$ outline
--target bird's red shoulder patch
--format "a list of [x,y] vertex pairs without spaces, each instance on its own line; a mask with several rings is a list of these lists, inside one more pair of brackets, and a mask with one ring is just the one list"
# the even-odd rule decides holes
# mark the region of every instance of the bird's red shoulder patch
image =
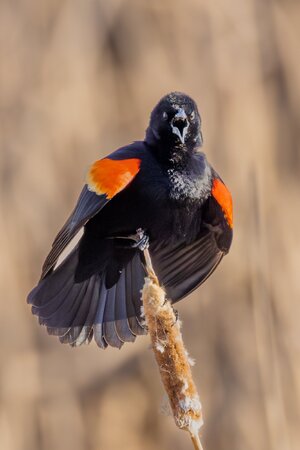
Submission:
[[95,162],[90,169],[87,176],[87,182],[89,189],[99,195],[105,194],[109,200],[112,198],[126,187],[134,178],[139,171],[141,162],[141,160],[137,158],[133,158],[121,160],[114,160],[109,158],[105,158]]
[[227,188],[222,181],[217,178],[216,177],[213,181],[212,190],[212,194],[215,199],[221,207],[224,214],[227,222],[231,229],[233,226],[233,211],[232,198],[231,194]]

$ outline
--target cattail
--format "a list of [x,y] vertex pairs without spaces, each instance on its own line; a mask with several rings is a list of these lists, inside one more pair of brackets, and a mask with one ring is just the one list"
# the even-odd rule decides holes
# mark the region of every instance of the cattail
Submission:
[[199,430],[203,423],[201,405],[195,384],[192,377],[191,368],[191,362],[183,342],[180,327],[180,323],[176,316],[173,308],[171,304],[166,298],[165,292],[159,284],[153,268],[148,250],[144,251],[148,276],[146,279],[142,292],[143,312],[157,363],[159,367],[161,378],[168,396],[176,425],[180,428],[189,432],[195,448],[201,450],[202,448],[198,434]]

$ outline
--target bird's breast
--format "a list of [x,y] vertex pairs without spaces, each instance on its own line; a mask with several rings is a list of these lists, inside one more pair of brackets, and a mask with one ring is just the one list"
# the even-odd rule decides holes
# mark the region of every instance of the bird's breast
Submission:
[[195,179],[191,179],[187,174],[173,172],[169,172],[165,180],[161,180],[161,184],[157,181],[149,184],[154,188],[147,190],[147,197],[142,200],[143,207],[141,210],[143,220],[145,220],[145,227],[155,241],[164,242],[175,241],[183,238],[191,242],[199,232],[201,225],[201,210],[203,202],[207,199],[210,191],[203,180]]
[[209,167],[201,174],[194,174],[184,170],[168,169],[167,173],[169,181],[169,196],[172,200],[180,202],[192,202],[203,203],[207,199],[210,194],[211,190],[211,173]]

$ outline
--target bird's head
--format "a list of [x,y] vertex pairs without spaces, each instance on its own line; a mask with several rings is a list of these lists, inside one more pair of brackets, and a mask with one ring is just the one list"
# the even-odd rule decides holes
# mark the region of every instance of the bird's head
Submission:
[[185,94],[178,92],[172,92],[162,98],[152,111],[149,126],[147,130],[146,139],[149,143],[163,147],[168,151],[168,149],[176,150],[177,154],[181,150],[185,152],[189,151],[192,152],[202,145],[201,120],[196,104],[193,99]]

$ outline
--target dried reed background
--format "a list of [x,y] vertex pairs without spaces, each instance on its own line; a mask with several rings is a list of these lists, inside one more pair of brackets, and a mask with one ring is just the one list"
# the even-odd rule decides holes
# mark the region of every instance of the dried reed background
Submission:
[[75,350],[61,345],[38,326],[25,302],[27,292],[37,280],[41,264],[56,232],[70,211],[81,188],[87,167],[92,161],[123,144],[142,137],[152,105],[169,90],[183,90],[195,97],[202,113],[206,153],[232,189],[235,202],[235,238],[231,254],[204,286],[179,306],[186,345],[197,361],[194,373],[202,398],[205,422],[203,442],[206,450],[298,450],[300,443],[300,363],[299,242],[300,96],[299,33],[300,3],[295,1],[227,0],[150,0],[56,0],[40,1],[2,0],[0,4],[0,184],[1,311],[0,315],[1,363],[0,450],[143,450],[188,448],[188,437],[174,427],[172,420],[159,415],[157,409],[163,393],[147,337],[121,349],[101,351],[94,345]]

